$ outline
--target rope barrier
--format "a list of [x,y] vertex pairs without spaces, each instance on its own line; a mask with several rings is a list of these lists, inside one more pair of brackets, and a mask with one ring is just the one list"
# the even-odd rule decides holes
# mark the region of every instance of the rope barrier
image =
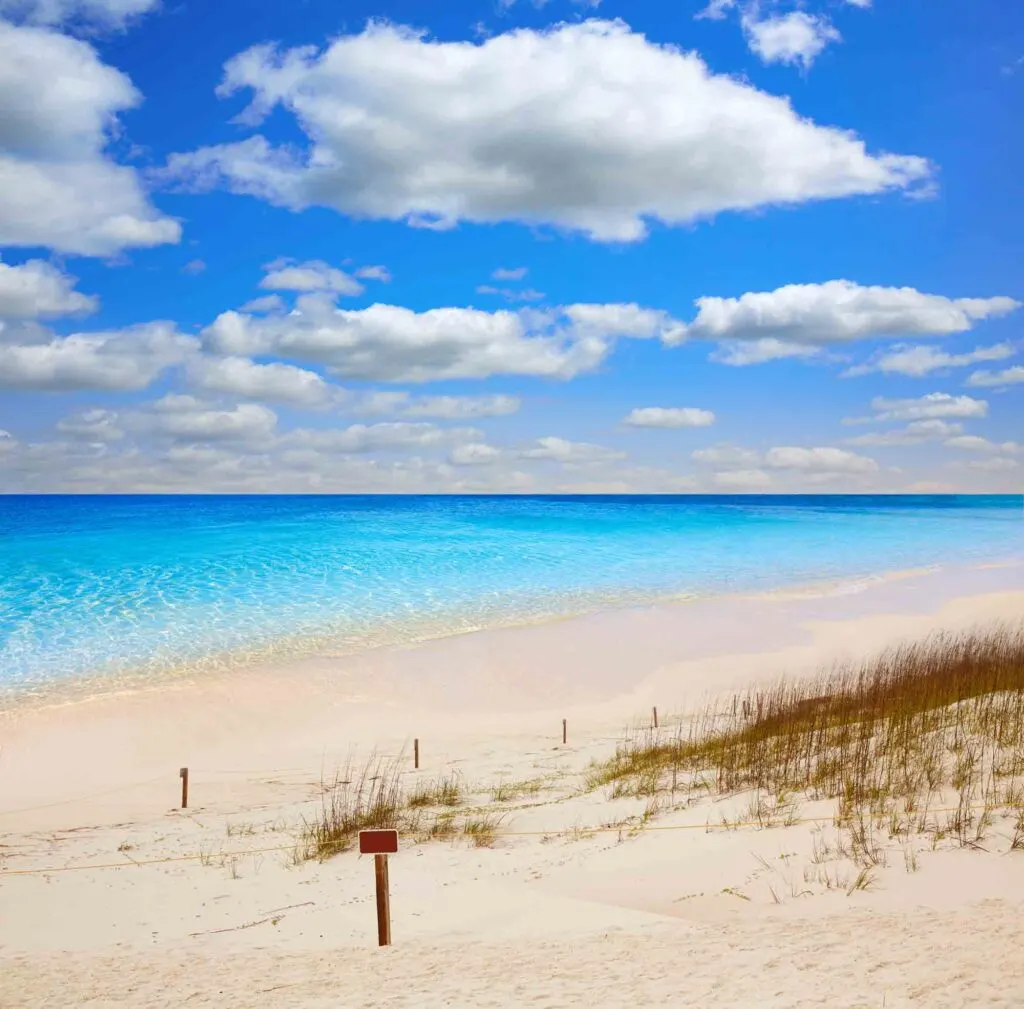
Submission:
[[[64,866],[21,869],[0,869],[0,877],[49,874],[74,871],[118,869],[209,859],[222,861],[254,855],[295,850],[300,841],[292,844],[225,852],[202,852],[148,859],[133,859],[126,855],[127,861]],[[544,831],[495,831],[495,837],[538,837],[581,836],[601,833],[682,831],[691,830],[736,830],[746,827],[768,828],[759,820],[718,823],[665,825],[633,824],[562,828]],[[950,807],[930,811],[930,815],[958,812],[964,809],[1014,810],[1018,807],[1003,804],[995,806],[975,805],[964,807]],[[833,821],[837,818],[834,814],[788,820],[778,825],[784,827]],[[336,842],[340,850],[352,846],[352,839]]]

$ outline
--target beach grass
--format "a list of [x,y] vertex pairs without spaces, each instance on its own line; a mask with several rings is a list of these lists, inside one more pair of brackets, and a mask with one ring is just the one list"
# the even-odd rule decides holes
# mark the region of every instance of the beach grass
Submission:
[[1000,625],[959,634],[939,634],[918,643],[899,645],[862,664],[834,667],[809,680],[784,681],[709,704],[688,724],[670,735],[648,728],[629,731],[610,759],[590,766],[589,787],[611,786],[611,797],[654,795],[663,791],[702,790],[710,783],[719,796],[751,791],[754,795],[743,819],[763,827],[795,822],[800,802],[829,799],[837,802],[836,824],[845,830],[847,853],[866,869],[881,859],[880,835],[890,838],[926,831],[964,846],[980,845],[993,824],[995,809],[1010,807],[1018,819],[1014,844],[1024,848],[1024,626]]

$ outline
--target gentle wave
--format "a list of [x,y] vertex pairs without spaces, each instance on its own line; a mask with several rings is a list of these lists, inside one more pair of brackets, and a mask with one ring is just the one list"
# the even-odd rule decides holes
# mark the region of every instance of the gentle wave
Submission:
[[0,498],[0,694],[28,694],[70,681],[100,677],[111,684],[183,671],[192,677],[255,662],[353,651],[565,616],[607,607],[731,592],[766,591],[829,581],[849,590],[880,572],[961,563],[995,563],[1023,555],[1021,498],[408,498],[260,497]]

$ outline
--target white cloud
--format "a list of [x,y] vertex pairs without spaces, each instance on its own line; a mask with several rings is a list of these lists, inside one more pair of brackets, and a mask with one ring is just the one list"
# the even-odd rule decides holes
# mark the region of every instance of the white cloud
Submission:
[[988,403],[968,396],[953,396],[949,394],[936,392],[914,399],[889,400],[883,397],[874,398],[871,405],[876,412],[875,421],[908,421],[926,419],[953,418],[968,419],[986,417],[988,412]]
[[131,418],[136,425],[149,432],[182,441],[207,442],[259,441],[271,437],[276,430],[277,416],[273,411],[261,404],[243,403],[228,409],[214,408],[191,396],[183,395],[168,395],[155,402],[150,409]]
[[478,440],[481,433],[471,428],[442,428],[429,423],[388,422],[370,425],[356,424],[343,429],[299,429],[291,431],[280,439],[280,446],[292,449],[344,454],[429,447],[451,442],[464,442]]
[[710,20],[722,20],[726,18],[727,12],[737,6],[738,0],[709,0],[708,5],[695,15],[695,20],[707,19]]
[[518,267],[516,268],[497,268],[491,273],[491,278],[498,281],[518,281],[524,279],[529,269],[525,267]]
[[69,23],[90,25],[110,29],[123,28],[127,22],[158,7],[160,0],[0,0],[0,16],[13,21],[23,21],[29,24],[45,26],[57,26]]
[[516,413],[520,409],[521,401],[518,397],[502,395],[470,397],[440,396],[412,398],[402,412],[407,416],[430,417],[440,419],[464,419],[506,416]]
[[984,361],[1002,360],[1013,355],[1015,351],[1012,344],[1003,343],[987,347],[979,347],[972,351],[961,354],[951,354],[929,345],[906,346],[896,348],[872,362],[847,369],[842,377],[853,377],[876,372],[887,374],[899,374],[915,377],[924,377],[934,371],[965,366]]
[[277,261],[267,266],[268,271],[260,283],[260,288],[268,290],[281,290],[303,292],[331,292],[339,295],[354,296],[362,293],[364,289],[360,283],[345,272],[320,261],[310,261],[296,264],[286,261]]
[[287,306],[280,295],[274,294],[254,298],[242,305],[240,311],[247,313],[257,313],[262,314],[274,312],[283,312]]
[[866,9],[872,7],[872,0],[844,0],[849,5],[854,6],[862,9]]
[[653,428],[695,428],[711,426],[715,421],[715,414],[707,410],[689,407],[685,408],[670,408],[648,407],[634,409],[624,419],[624,423],[630,426]]
[[1024,383],[1024,366],[1015,366],[996,372],[982,370],[972,373],[965,384],[972,387],[997,387],[1008,386],[1012,384]]
[[715,485],[723,489],[734,490],[759,490],[771,486],[772,480],[770,475],[761,469],[750,469],[748,470],[734,470],[715,473],[713,478]]
[[759,455],[756,451],[728,444],[722,444],[703,449],[698,449],[691,453],[691,458],[698,463],[715,466],[736,467],[750,469],[756,467],[760,461]]
[[323,295],[300,296],[292,313],[261,318],[232,311],[223,313],[202,333],[205,343],[218,353],[240,356],[276,355],[327,365],[340,376],[358,379],[413,382],[457,378],[484,378],[494,375],[525,375],[562,378],[593,370],[605,360],[616,336],[654,336],[672,323],[665,314],[628,306],[575,305],[558,312],[488,312],[467,308],[438,308],[418,313],[404,307],[376,304],[361,310],[341,310]]
[[201,259],[194,259],[185,264],[182,268],[182,272],[191,276],[196,276],[204,272],[208,265]]
[[370,265],[358,268],[355,272],[356,277],[362,279],[374,280],[386,283],[392,281],[392,275],[386,266],[380,265]]
[[76,280],[50,264],[40,260],[30,260],[22,265],[13,266],[0,262],[0,319],[30,319],[90,313],[98,307],[98,298],[82,294],[73,290]]
[[773,338],[763,338],[745,342],[724,342],[710,355],[710,359],[718,363],[736,367],[740,367],[764,363],[769,361],[791,358],[804,358],[816,356],[820,353],[820,348],[804,344],[789,343]]
[[114,441],[124,438],[124,432],[118,423],[118,415],[112,411],[96,408],[85,410],[60,420],[56,426],[58,432],[66,436],[98,442]]
[[449,459],[452,464],[460,466],[473,466],[488,465],[498,460],[502,454],[500,449],[483,443],[475,442],[456,446],[449,455]]
[[948,439],[945,444],[949,447],[975,452],[1012,454],[1020,451],[1021,446],[1011,441],[1000,443],[994,443],[980,436],[964,435]]
[[795,11],[762,19],[754,6],[748,9],[740,20],[749,49],[766,64],[774,63],[797,64],[807,70],[814,61],[830,43],[842,41],[840,34],[826,17],[810,15],[803,11]]
[[589,21],[542,30],[516,29],[479,43],[434,41],[410,29],[376,21],[359,34],[339,37],[321,52],[308,47],[282,51],[261,44],[228,61],[220,96],[251,89],[254,98],[240,121],[255,126],[279,104],[293,113],[311,141],[307,151],[273,147],[263,136],[170,156],[163,178],[198,190],[222,185],[296,210],[317,203],[356,217],[407,221],[414,226],[444,228],[462,221],[543,223],[580,231],[597,241],[634,241],[645,237],[648,219],[680,225],[728,211],[906,189],[931,179],[931,168],[925,158],[868,153],[863,142],[846,130],[818,126],[795,112],[788,100],[771,96],[731,76],[712,74],[697,54],[651,42],[620,21]]
[[1003,472],[1016,469],[1018,464],[1015,460],[1004,457],[996,457],[983,460],[973,460],[967,463],[967,467],[973,470],[984,472]]
[[788,470],[795,470],[807,473],[854,474],[872,473],[878,470],[878,465],[875,459],[837,448],[827,447],[804,448],[800,447],[775,447],[768,450],[764,459],[764,465],[770,468]]
[[866,287],[842,279],[817,284],[792,284],[767,292],[748,292],[737,298],[705,297],[697,298],[698,315],[692,323],[681,327],[676,340],[688,338],[718,341],[780,341],[782,345],[826,346],[875,337],[918,335],[943,336],[970,330],[976,321],[1011,313],[1021,304],[1009,297],[951,299],[944,296],[925,294],[912,288]]
[[963,429],[961,424],[938,419],[913,421],[904,428],[883,432],[874,432],[848,439],[847,444],[861,446],[902,446],[919,444],[929,441],[950,438],[960,434]]
[[292,365],[280,363],[257,363],[242,357],[214,357],[203,355],[192,359],[188,366],[188,377],[193,387],[206,392],[229,394],[244,398],[286,403],[298,406],[316,407],[342,395],[342,390],[331,386],[318,374]]
[[13,345],[0,342],[0,387],[45,390],[87,389],[119,391],[140,390],[149,385],[163,370],[184,360],[198,349],[198,342],[193,338],[178,334],[171,323],[155,322],[116,331],[56,337],[49,333],[41,342]]
[[545,297],[544,293],[531,288],[521,289],[500,288],[490,285],[479,285],[476,289],[477,293],[502,297],[509,303],[539,301]]
[[627,457],[624,452],[598,445],[571,441],[558,437],[549,436],[538,439],[533,447],[521,450],[518,455],[524,459],[551,461],[566,464],[580,464],[618,460]]
[[146,247],[179,241],[179,223],[161,215],[149,202],[134,169],[117,164],[104,152],[110,138],[118,130],[117,114],[137,106],[142,99],[127,76],[102,62],[90,44],[43,29],[15,26],[0,20],[0,246],[50,247],[66,253],[107,256],[129,247]]

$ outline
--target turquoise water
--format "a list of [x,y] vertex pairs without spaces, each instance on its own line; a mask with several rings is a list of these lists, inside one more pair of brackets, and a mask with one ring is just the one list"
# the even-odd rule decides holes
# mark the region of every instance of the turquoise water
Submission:
[[1024,558],[1024,508],[1021,497],[596,497],[575,498],[409,497],[173,497],[0,497],[0,693],[21,692],[89,676],[145,675],[183,666],[199,671],[256,659],[334,652],[671,596],[708,594],[857,578],[907,568]]

